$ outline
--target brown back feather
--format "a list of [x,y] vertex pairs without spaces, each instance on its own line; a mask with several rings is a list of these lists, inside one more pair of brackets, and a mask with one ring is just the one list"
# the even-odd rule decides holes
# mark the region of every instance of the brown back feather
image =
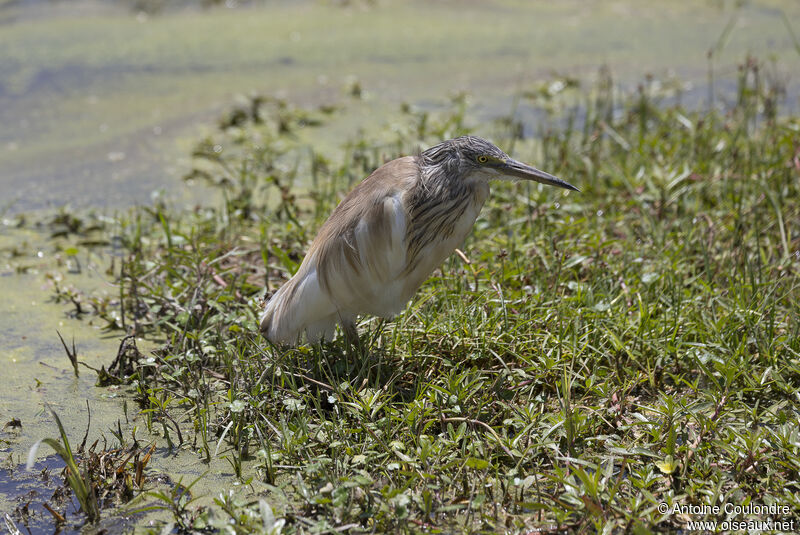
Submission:
[[380,245],[379,241],[391,239],[391,221],[386,218],[384,212],[384,202],[388,197],[399,194],[406,194],[413,186],[419,173],[417,157],[407,156],[390,161],[377,169],[360,183],[344,198],[321,228],[308,253],[308,258],[314,258],[322,287],[329,291],[331,282],[332,273],[340,272],[347,266],[356,276],[361,274],[364,269],[382,270],[385,266],[364,266],[361,261],[355,240],[355,229],[362,220],[370,229],[371,243],[367,244],[371,250]]

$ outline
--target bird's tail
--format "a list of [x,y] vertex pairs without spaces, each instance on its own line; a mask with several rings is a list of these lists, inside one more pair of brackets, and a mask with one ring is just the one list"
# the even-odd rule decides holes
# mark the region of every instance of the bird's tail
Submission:
[[293,345],[297,344],[303,332],[307,330],[308,339],[313,342],[321,338],[332,339],[337,319],[336,308],[330,299],[320,286],[315,270],[306,270],[302,268],[276,292],[267,304],[260,320],[260,332],[273,343]]

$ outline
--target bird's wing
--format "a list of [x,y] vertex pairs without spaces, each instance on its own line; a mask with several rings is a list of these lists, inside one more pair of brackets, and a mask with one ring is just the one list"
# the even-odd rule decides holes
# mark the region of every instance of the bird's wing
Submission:
[[315,341],[321,338],[332,339],[336,321],[336,308],[326,292],[322,291],[316,271],[310,266],[304,263],[294,276],[275,293],[267,304],[260,320],[260,329],[264,336],[275,343],[296,344],[305,329],[311,328],[308,334],[309,341]]
[[278,343],[295,343],[305,330],[310,340],[331,338],[336,321],[351,322],[354,314],[365,312],[386,316],[400,312],[405,304],[401,274],[406,267],[406,232],[408,216],[403,200],[406,193],[413,185],[419,173],[415,157],[405,157],[390,162],[375,171],[348,194],[321,228],[300,267],[293,277],[278,290],[268,303],[261,318],[261,330],[268,339]]
[[415,157],[405,157],[391,161],[375,171],[348,194],[322,227],[307,256],[315,267],[322,289],[327,291],[339,309],[345,311],[354,310],[382,315],[393,315],[403,309],[405,302],[398,293],[402,285],[400,275],[406,267],[406,234],[408,222],[408,212],[404,202],[405,196],[417,180],[419,168]]

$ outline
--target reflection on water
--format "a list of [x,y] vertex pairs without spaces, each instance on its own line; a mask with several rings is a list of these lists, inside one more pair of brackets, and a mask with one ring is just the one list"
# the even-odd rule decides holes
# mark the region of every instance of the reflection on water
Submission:
[[[19,530],[35,533],[54,532],[54,519],[41,503],[53,500],[68,500],[67,510],[72,513],[78,510],[78,504],[74,497],[60,496],[63,483],[60,474],[65,464],[56,456],[50,456],[36,463],[31,471],[25,471],[23,465],[10,469],[0,469],[0,493],[13,498],[6,512]],[[78,533],[80,522],[80,516],[72,520],[61,533]],[[69,517],[77,516],[71,513]]]

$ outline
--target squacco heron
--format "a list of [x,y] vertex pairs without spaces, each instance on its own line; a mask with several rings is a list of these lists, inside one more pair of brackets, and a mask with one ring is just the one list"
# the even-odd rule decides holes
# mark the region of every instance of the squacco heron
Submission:
[[270,299],[260,320],[260,330],[267,339],[278,344],[297,344],[305,331],[307,341],[332,340],[337,322],[349,340],[358,341],[355,320],[360,313],[390,318],[400,313],[417,290],[436,268],[463,242],[470,231],[490,191],[489,181],[496,179],[524,179],[577,191],[575,187],[559,178],[513,159],[493,144],[479,137],[465,136],[443,142],[416,155],[398,158],[381,166],[360,183],[344,198],[321,228],[297,272]]

